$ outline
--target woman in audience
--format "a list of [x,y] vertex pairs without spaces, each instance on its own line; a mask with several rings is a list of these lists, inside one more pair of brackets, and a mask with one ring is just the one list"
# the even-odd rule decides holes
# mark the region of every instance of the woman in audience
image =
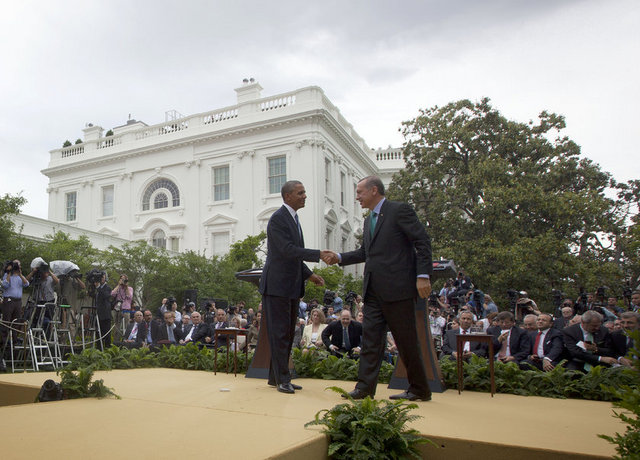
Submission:
[[312,310],[310,314],[311,324],[305,326],[300,345],[304,353],[313,348],[324,348],[324,345],[322,341],[322,331],[327,327],[325,316],[321,309],[317,308]]
[[247,342],[250,350],[254,350],[257,346],[260,328],[260,324],[262,313],[260,310],[255,315],[252,323],[248,331],[247,338]]

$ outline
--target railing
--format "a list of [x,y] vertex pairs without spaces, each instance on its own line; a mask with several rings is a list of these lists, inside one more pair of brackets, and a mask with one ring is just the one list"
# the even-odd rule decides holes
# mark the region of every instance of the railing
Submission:
[[77,155],[84,153],[84,146],[73,146],[75,147],[71,147],[63,148],[61,151],[61,158],[65,158]]
[[376,160],[378,161],[391,160],[400,160],[404,157],[402,157],[402,153],[401,149],[396,151],[390,151],[380,152],[376,153]]
[[364,141],[318,87],[308,87],[269,98],[251,100],[232,106],[205,113],[196,114],[191,116],[129,131],[118,132],[113,135],[85,142],[85,143],[51,151],[52,166],[59,160],[77,156],[91,154],[92,151],[108,149],[118,146],[159,136],[174,135],[187,131],[196,127],[207,126],[253,117],[261,114],[292,107],[297,105],[302,111],[311,108],[322,108],[333,117],[358,146],[365,151],[369,150]]

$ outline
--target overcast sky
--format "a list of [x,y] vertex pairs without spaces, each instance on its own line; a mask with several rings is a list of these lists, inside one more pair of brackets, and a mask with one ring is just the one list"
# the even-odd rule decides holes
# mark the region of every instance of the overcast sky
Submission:
[[637,0],[579,1],[540,0],[386,1],[184,1],[23,1],[4,2],[0,20],[0,151],[1,169],[0,194],[21,192],[28,200],[23,213],[47,218],[47,178],[39,172],[48,166],[49,151],[82,137],[82,129],[88,121],[108,129],[125,123],[129,115],[150,124],[163,122],[165,111],[174,109],[185,115],[212,110],[236,103],[235,89],[245,77],[254,77],[264,88],[263,97],[313,85],[320,86],[371,148],[402,145],[399,124],[418,115],[418,109],[466,98],[478,100],[486,95],[507,118],[528,122],[544,109],[565,115],[568,127],[565,133],[581,146],[583,155],[597,162],[620,182],[640,177],[638,148],[640,93],[640,4]]

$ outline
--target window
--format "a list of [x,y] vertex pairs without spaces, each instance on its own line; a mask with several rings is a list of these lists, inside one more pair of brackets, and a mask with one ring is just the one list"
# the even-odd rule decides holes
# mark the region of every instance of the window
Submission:
[[178,188],[175,183],[167,179],[158,179],[149,185],[143,194],[142,205],[142,210],[146,211],[150,210],[150,203],[152,196],[158,190],[163,190],[162,197],[159,201],[158,198],[161,194],[157,193],[154,199],[154,209],[165,208],[169,206],[170,201],[173,207],[180,205],[180,193]]
[[230,196],[229,171],[229,165],[225,166],[217,167],[213,169],[213,197],[214,201],[220,201],[229,200]]
[[221,232],[217,233],[212,233],[212,251],[213,255],[218,256],[226,254],[228,252],[230,243],[229,238],[229,232]]
[[325,193],[326,195],[330,195],[331,189],[331,165],[330,160],[326,159],[325,160]]
[[171,250],[175,252],[179,252],[179,238],[175,237],[171,237],[170,240],[170,246]]
[[77,217],[76,211],[77,201],[77,192],[70,192],[66,194],[66,221],[70,222],[71,221],[76,221]]
[[286,181],[286,156],[281,156],[268,159],[268,171],[269,193],[271,194],[280,193],[282,187]]
[[114,210],[114,186],[107,186],[102,188],[102,216],[104,217],[113,216]]
[[167,195],[163,192],[160,192],[155,195],[154,200],[154,209],[168,208],[168,199]]
[[157,248],[166,249],[166,236],[163,230],[158,229],[153,232],[152,237],[152,246],[156,247]]
[[340,176],[340,200],[341,206],[345,206],[346,200],[346,177],[345,173],[341,171]]

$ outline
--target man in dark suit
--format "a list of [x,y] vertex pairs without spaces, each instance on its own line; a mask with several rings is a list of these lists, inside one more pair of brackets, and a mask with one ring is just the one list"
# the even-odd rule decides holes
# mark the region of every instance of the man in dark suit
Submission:
[[560,331],[553,327],[554,323],[553,317],[546,313],[541,313],[537,319],[537,332],[530,334],[530,339],[532,346],[530,353],[527,359],[520,364],[524,370],[529,365],[540,370],[551,371],[559,362],[562,358],[564,350],[563,337]]
[[300,297],[304,297],[304,283],[308,279],[318,285],[324,285],[324,280],[309,269],[303,261],[318,262],[321,254],[320,250],[305,249],[303,236],[297,213],[300,208],[304,207],[306,199],[306,190],[300,181],[288,181],[282,186],[281,193],[284,203],[270,218],[267,228],[267,258],[262,271],[259,290],[262,295],[263,312],[265,316],[271,353],[271,357],[268,383],[275,386],[279,392],[291,394],[302,387],[292,384],[288,364],[294,337]]
[[587,310],[581,316],[581,323],[566,327],[563,331],[564,344],[568,352],[570,360],[567,365],[568,369],[588,372],[593,366],[602,365],[610,365],[618,362],[613,356],[610,333],[602,324],[602,315],[593,310]]
[[526,331],[515,326],[515,318],[512,312],[506,311],[498,313],[497,320],[501,329],[493,333],[494,337],[493,341],[494,351],[497,350],[497,359],[503,362],[514,362],[518,363],[527,358],[532,347],[529,336]]
[[121,345],[128,348],[140,348],[144,342],[146,337],[146,325],[143,319],[143,315],[142,311],[136,311],[133,316],[133,321],[126,328]]
[[[442,357],[446,356],[456,360],[457,358],[457,335],[466,335],[471,333],[470,329],[474,324],[473,313],[469,311],[462,311],[458,317],[459,329],[446,331],[443,342],[442,349]],[[465,341],[463,348],[463,359],[468,360],[471,356],[476,355],[482,357],[487,357],[487,348],[485,344],[477,341]]]
[[195,311],[191,313],[191,324],[183,328],[183,338],[178,342],[182,345],[189,343],[193,343],[197,344],[202,343],[209,332],[209,326],[202,321],[201,313]]
[[152,334],[153,344],[157,346],[164,345],[176,345],[182,337],[181,323],[175,323],[175,315],[173,311],[166,311],[164,314],[164,321],[152,323]]
[[362,334],[362,325],[356,321],[352,321],[351,312],[347,309],[342,309],[339,321],[334,321],[327,326],[322,332],[322,340],[327,350],[336,356],[341,357],[346,353],[350,358],[359,354],[361,350],[360,346],[360,342]]
[[102,343],[103,349],[108,348],[111,344],[111,290],[106,281],[106,273],[103,273],[100,281],[93,282],[96,289],[95,300],[96,311],[100,328],[100,333],[102,337]]
[[358,384],[350,394],[355,400],[375,395],[378,374],[386,346],[386,330],[388,325],[394,338],[401,358],[407,369],[409,388],[403,393],[391,396],[391,399],[430,400],[431,396],[418,339],[415,317],[415,301],[418,294],[425,299],[432,290],[429,277],[432,272],[431,246],[429,237],[412,208],[407,203],[393,202],[385,199],[383,182],[377,176],[369,176],[359,182],[356,189],[356,198],[363,207],[372,211],[365,220],[362,246],[357,250],[340,254],[335,253],[323,260],[327,263],[340,262],[344,265],[366,262],[364,271],[363,292],[364,301],[363,342],[359,366]]
[[215,320],[209,325],[208,330],[204,338],[204,342],[207,347],[218,347],[227,345],[227,337],[223,335],[215,336],[215,329],[225,329],[229,327],[226,314],[224,310],[220,308],[216,310],[215,316]]
[[617,361],[622,365],[629,367],[633,365],[632,360],[627,356],[628,352],[634,348],[634,340],[628,334],[635,331],[638,331],[640,327],[640,313],[630,312],[623,312],[620,316],[621,325],[623,329],[615,332],[611,335],[613,349],[614,351],[613,356],[617,357]]

